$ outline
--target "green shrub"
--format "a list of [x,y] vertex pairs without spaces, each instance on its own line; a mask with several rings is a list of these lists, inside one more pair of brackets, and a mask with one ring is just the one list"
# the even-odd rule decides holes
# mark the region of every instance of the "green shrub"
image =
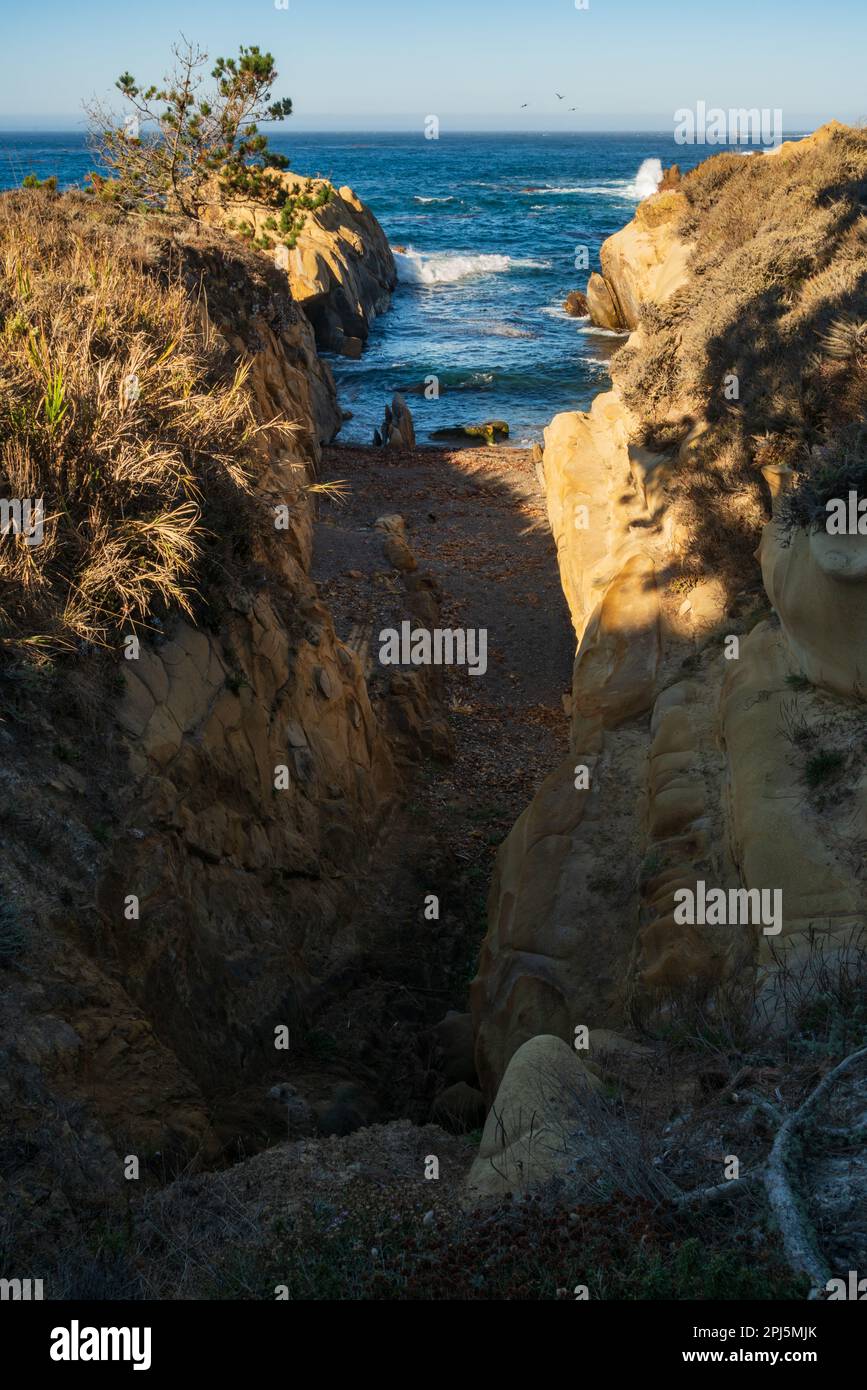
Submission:
[[40,189],[51,193],[56,192],[58,181],[57,176],[50,176],[41,181],[36,174],[31,172],[25,176],[22,182],[22,187],[28,189]]

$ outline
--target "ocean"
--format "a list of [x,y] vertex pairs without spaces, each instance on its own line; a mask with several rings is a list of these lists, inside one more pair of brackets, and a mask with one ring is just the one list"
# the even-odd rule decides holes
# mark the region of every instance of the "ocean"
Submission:
[[[369,443],[394,390],[406,391],[421,444],[432,430],[495,418],[508,422],[513,445],[541,441],[543,427],[561,410],[586,408],[608,381],[607,363],[623,339],[565,314],[562,304],[569,291],[584,287],[604,239],[630,219],[640,198],[652,190],[659,166],[677,162],[684,171],[714,150],[676,144],[672,134],[450,134],[428,141],[423,134],[293,134],[287,126],[270,136],[271,147],[287,155],[296,173],[327,176],[337,185],[349,184],[376,214],[396,252],[400,281],[391,310],[375,322],[365,353],[358,362],[331,357],[344,409],[353,412],[339,438],[346,443]],[[31,171],[41,177],[56,174],[62,187],[80,184],[93,161],[82,134],[0,133],[0,187],[16,186]],[[439,382],[439,397],[427,399],[423,385],[432,376]]]

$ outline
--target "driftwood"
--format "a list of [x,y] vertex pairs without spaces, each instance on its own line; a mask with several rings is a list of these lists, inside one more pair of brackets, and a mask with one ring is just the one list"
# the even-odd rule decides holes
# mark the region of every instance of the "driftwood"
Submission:
[[778,1221],[786,1254],[793,1269],[808,1276],[811,1282],[810,1298],[816,1298],[824,1291],[831,1274],[822,1257],[802,1204],[792,1186],[791,1177],[794,1156],[800,1149],[803,1134],[809,1127],[819,1105],[841,1077],[867,1058],[867,1048],[862,1048],[851,1054],[828,1073],[797,1110],[786,1119],[778,1132],[765,1168],[765,1185],[770,1205]]
[[[825,1290],[831,1274],[821,1254],[802,1199],[794,1186],[793,1174],[804,1137],[814,1121],[818,1109],[840,1078],[867,1059],[867,1046],[854,1052],[829,1071],[798,1108],[782,1120],[765,1165],[743,1178],[682,1194],[674,1203],[680,1211],[695,1210],[722,1200],[729,1200],[756,1189],[761,1181],[779,1227],[786,1256],[793,1270],[808,1277],[811,1285],[810,1299],[818,1298]],[[834,1129],[828,1133],[838,1143],[858,1142],[867,1135],[867,1121],[862,1121],[849,1129]],[[759,1106],[767,1116],[772,1117],[777,1113],[768,1101]],[[755,1105],[760,1099],[752,1095],[747,1098]]]

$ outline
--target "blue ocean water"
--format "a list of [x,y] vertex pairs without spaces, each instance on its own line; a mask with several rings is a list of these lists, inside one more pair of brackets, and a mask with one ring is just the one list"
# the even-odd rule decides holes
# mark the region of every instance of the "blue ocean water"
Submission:
[[[513,444],[541,440],[542,429],[560,409],[584,409],[607,381],[607,362],[622,340],[565,315],[561,305],[568,292],[585,285],[590,270],[575,266],[585,247],[590,269],[597,269],[600,243],[631,218],[640,196],[653,188],[651,159],[688,168],[713,151],[675,144],[672,134],[449,134],[428,141],[421,133],[293,134],[284,128],[270,139],[298,173],[328,176],[339,186],[348,183],[376,214],[397,252],[400,280],[391,310],[376,322],[361,360],[332,359],[344,408],[353,412],[340,437],[344,442],[369,443],[393,391],[407,389],[420,443],[436,428],[494,418],[508,421]],[[82,134],[0,133],[0,187],[16,186],[30,170],[42,177],[56,173],[63,187],[80,183],[94,162]],[[439,398],[427,399],[420,389],[431,375],[439,379]]]

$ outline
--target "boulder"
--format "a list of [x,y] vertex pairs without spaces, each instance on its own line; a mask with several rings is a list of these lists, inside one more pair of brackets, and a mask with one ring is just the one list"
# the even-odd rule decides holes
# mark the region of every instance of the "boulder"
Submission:
[[449,1012],[432,1030],[437,1051],[437,1064],[447,1083],[465,1082],[470,1086],[478,1085],[474,1054],[474,1033],[471,1013]]
[[614,292],[603,275],[593,272],[589,278],[586,295],[588,310],[595,325],[612,330],[622,330],[626,327]]
[[378,440],[383,446],[401,449],[415,449],[416,439],[413,417],[401,393],[395,393],[390,406],[386,405],[383,424],[380,430],[376,432],[374,443]]
[[431,1114],[431,1121],[451,1133],[467,1133],[479,1128],[484,1124],[486,1111],[483,1097],[480,1091],[471,1087],[464,1082],[457,1082],[440,1093],[434,1101]]
[[590,311],[586,294],[577,290],[570,293],[564,302],[563,308],[570,316],[577,317],[583,317],[588,315]]
[[345,1136],[375,1123],[378,1108],[374,1099],[360,1088],[352,1083],[344,1083],[336,1088],[332,1102],[317,1103],[313,1108],[317,1118],[320,1133],[327,1136]]
[[433,431],[431,437],[435,439],[465,439],[477,443],[485,443],[492,444],[509,437],[510,430],[508,424],[501,420],[490,420],[477,424],[458,424]]
[[317,1132],[317,1119],[312,1108],[293,1086],[287,1084],[281,1084],[273,1086],[268,1094],[270,1099],[278,1102],[285,1108],[287,1125],[287,1139],[292,1140],[311,1136]]
[[470,1193],[479,1197],[500,1197],[509,1193],[522,1195],[556,1177],[598,1176],[602,1165],[596,1146],[588,1136],[583,1112],[590,1097],[601,1088],[601,1083],[581,1062],[573,1049],[559,1038],[543,1034],[531,1038],[512,1057],[486,1121],[478,1153],[466,1182]]
[[383,534],[383,553],[391,567],[406,574],[412,574],[417,568],[417,561],[407,541],[404,518],[398,514],[390,514],[379,517],[375,523],[375,529]]

